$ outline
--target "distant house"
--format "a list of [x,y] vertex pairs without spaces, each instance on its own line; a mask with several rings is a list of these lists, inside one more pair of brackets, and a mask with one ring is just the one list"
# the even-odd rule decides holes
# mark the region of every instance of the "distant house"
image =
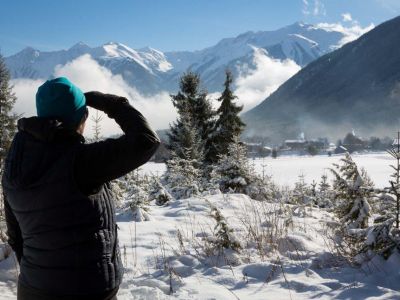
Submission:
[[284,142],[283,148],[287,150],[288,151],[307,151],[307,150],[310,146],[315,148],[319,150],[320,151],[327,149],[329,146],[328,140],[324,138],[318,138],[320,139],[305,140],[307,139],[286,140]]
[[293,151],[301,151],[305,150],[307,145],[307,141],[303,139],[299,139],[297,140],[285,140],[284,143],[284,148],[286,148]]
[[337,154],[342,154],[348,152],[348,149],[343,146],[339,146],[335,148],[334,153]]
[[268,147],[263,145],[263,143],[249,142],[244,142],[245,147],[246,145],[247,152],[249,157],[261,156],[262,157],[268,156],[271,154],[272,150],[272,148]]
[[343,141],[344,142],[340,145],[338,146],[342,146],[347,149],[348,152],[351,153],[357,151],[361,151],[366,149],[368,145],[368,141],[367,141],[360,137],[356,135],[354,131],[352,132],[347,134]]
[[257,155],[262,147],[262,143],[252,142],[243,142],[243,143],[246,147],[248,156],[252,157],[257,156]]
[[307,141],[307,146],[313,146],[319,150],[323,150],[328,148],[329,146],[329,144],[327,139],[319,138],[321,139],[311,140]]

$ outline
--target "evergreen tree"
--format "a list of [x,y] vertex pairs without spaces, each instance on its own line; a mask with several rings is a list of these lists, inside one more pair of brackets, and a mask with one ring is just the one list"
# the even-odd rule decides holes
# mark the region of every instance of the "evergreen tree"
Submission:
[[384,192],[390,200],[386,208],[389,208],[389,213],[393,216],[396,223],[396,228],[399,229],[400,225],[400,132],[398,132],[397,140],[395,140],[395,146],[387,152],[393,157],[395,161],[395,165],[391,165],[394,171],[391,175],[392,179],[389,182],[391,187],[386,188]]
[[101,114],[100,115],[98,110],[96,110],[95,114],[91,119],[94,123],[92,128],[94,133],[93,140],[96,142],[100,140],[101,138],[101,121],[103,120],[103,116]]
[[343,224],[349,229],[356,229],[368,227],[368,222],[370,215],[370,208],[369,201],[372,197],[372,188],[365,171],[360,172],[357,166],[348,152],[345,157],[341,159],[342,165],[333,164],[336,169],[331,169],[331,170],[335,177],[333,187],[334,187],[336,204],[335,212]]
[[380,191],[379,199],[379,203],[374,203],[380,213],[380,215],[374,219],[374,224],[368,229],[366,241],[366,249],[371,249],[375,252],[381,254],[384,258],[388,258],[392,254],[395,249],[400,250],[400,232],[399,228],[400,202],[400,146],[399,142],[400,138],[400,132],[398,132],[397,139],[394,140],[393,147],[387,152],[392,156],[395,161],[395,164],[391,165],[393,172],[389,181],[390,186]]
[[328,179],[327,175],[325,174],[324,173],[321,177],[321,180],[319,184],[319,193],[323,194],[327,193],[327,190],[328,192],[330,188],[330,184],[329,184],[327,179]]
[[226,249],[231,249],[234,251],[239,252],[242,248],[241,244],[239,240],[235,235],[233,229],[228,226],[227,221],[219,209],[215,206],[211,205],[211,216],[216,222],[214,229],[214,237],[209,237],[209,241],[213,244],[218,254],[222,254]]
[[201,141],[197,128],[193,126],[192,118],[187,107],[183,107],[181,111],[175,126],[171,127],[170,140],[169,146],[171,153],[180,158],[193,161],[195,169],[201,169],[204,158],[204,146]]
[[193,113],[192,117],[194,121],[195,128],[197,128],[197,131],[202,142],[204,154],[204,163],[209,164],[213,162],[212,152],[209,150],[214,148],[212,139],[215,123],[215,116],[216,114],[212,107],[211,103],[207,97],[207,92],[200,92],[194,103],[193,108]]
[[16,130],[16,123],[17,117],[12,111],[14,105],[16,101],[16,95],[12,92],[12,88],[10,85],[10,74],[6,66],[3,58],[0,53],[0,125],[1,123],[0,130],[0,176],[1,174],[3,165],[7,150],[10,146],[12,140]]
[[248,187],[254,179],[253,173],[249,166],[245,146],[239,141],[239,137],[235,136],[227,148],[227,154],[222,155],[219,160],[212,173],[212,177],[218,182],[222,192],[227,192],[246,193]]
[[197,134],[198,143],[196,151],[200,151],[204,153],[203,157],[205,162],[209,162],[208,153],[208,149],[211,149],[211,137],[214,124],[214,119],[215,113],[212,108],[211,104],[207,97],[207,92],[200,90],[200,76],[194,73],[190,72],[182,76],[180,83],[180,91],[175,95],[171,95],[173,105],[177,110],[179,118],[170,128],[168,148],[181,158],[184,158],[185,149],[191,148],[193,145],[187,144],[188,140],[183,134],[188,131],[188,128]]
[[298,176],[298,180],[299,181],[295,182],[295,186],[293,192],[293,204],[304,205],[309,204],[309,203],[311,199],[311,191],[309,187],[305,181],[305,177],[303,173]]
[[125,176],[126,180],[126,203],[131,211],[136,222],[147,221],[151,219],[149,212],[150,211],[149,202],[149,184],[147,176],[141,176],[139,173],[139,169],[137,169],[130,173]]
[[233,141],[235,136],[240,136],[245,126],[245,125],[242,121],[238,115],[242,110],[244,106],[237,106],[233,101],[238,97],[233,94],[231,89],[231,85],[233,81],[232,74],[228,69],[226,72],[226,79],[224,85],[225,88],[221,96],[218,100],[222,103],[217,111],[218,117],[215,126],[215,130],[213,139],[214,141],[213,145],[214,147],[210,149],[210,159],[214,162],[218,161],[218,156],[226,152],[226,150]]
[[199,181],[200,183],[201,172],[198,167],[198,161],[190,158],[190,148],[185,151],[186,155],[182,158],[180,157],[173,152],[171,154],[171,158],[167,162],[167,171],[165,175],[165,179],[167,186],[173,197],[177,199],[188,198],[192,196],[200,194]]
[[160,181],[159,177],[155,176],[153,176],[151,180],[149,192],[149,197],[150,201],[155,200],[156,204],[162,206],[160,205],[164,205],[173,200],[172,196],[169,193],[164,187]]
[[326,174],[325,174],[321,176],[321,180],[318,186],[317,201],[317,205],[320,207],[329,207],[332,205],[331,196],[332,193],[330,184],[328,182],[328,178]]
[[192,126],[193,124],[188,105],[183,105],[180,109],[180,114],[176,123],[172,130],[170,137],[170,145],[171,153],[170,158],[167,162],[167,170],[165,176],[166,183],[172,195],[177,199],[190,197],[193,195],[199,194],[200,188],[200,177],[202,177],[202,170],[204,159],[204,146],[199,138],[197,128]]
[[[11,112],[16,101],[16,97],[12,90],[12,86],[10,84],[10,74],[6,66],[2,55],[0,53],[0,178],[2,177],[3,167],[4,161],[8,150],[11,144],[14,135],[16,131],[16,125],[17,115]],[[0,225],[4,216],[3,207],[3,194],[2,189],[0,184]],[[2,235],[1,233],[2,229],[0,227],[0,236]]]

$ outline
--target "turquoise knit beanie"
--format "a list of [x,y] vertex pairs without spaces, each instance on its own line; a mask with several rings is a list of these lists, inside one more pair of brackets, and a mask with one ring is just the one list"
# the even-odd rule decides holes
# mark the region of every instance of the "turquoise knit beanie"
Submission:
[[85,96],[82,91],[65,77],[60,77],[51,80],[47,80],[44,84],[39,87],[36,96],[36,105],[38,117],[42,117],[55,118],[61,121],[68,126],[78,126],[86,111],[86,101]]

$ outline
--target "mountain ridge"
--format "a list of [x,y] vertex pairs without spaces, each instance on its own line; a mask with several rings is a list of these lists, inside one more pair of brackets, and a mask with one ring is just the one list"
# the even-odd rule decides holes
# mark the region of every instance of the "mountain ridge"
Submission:
[[244,121],[248,123],[249,129],[246,135],[262,135],[267,136],[276,141],[286,138],[295,138],[300,132],[304,132],[310,137],[320,137],[330,135],[337,138],[342,137],[344,133],[356,129],[360,134],[368,136],[374,135],[393,134],[394,128],[399,128],[400,121],[400,54],[398,50],[400,46],[400,16],[381,24],[358,39],[349,43],[338,49],[319,58],[312,62],[283,84],[277,90],[258,105],[249,111],[243,114]]
[[299,66],[304,66],[325,53],[340,45],[340,41],[346,37],[346,33],[324,29],[314,25],[297,22],[276,30],[264,31],[249,31],[230,38],[224,38],[214,45],[200,50],[192,51],[175,51],[163,52],[150,47],[135,49],[121,43],[109,42],[97,47],[91,47],[83,42],[79,42],[67,49],[55,51],[41,51],[31,48],[26,48],[14,55],[6,57],[6,63],[10,70],[13,78],[29,78],[33,79],[46,78],[51,75],[56,65],[63,65],[84,54],[88,54],[101,65],[109,69],[114,74],[121,74],[126,81],[144,94],[154,94],[162,90],[173,92],[177,90],[179,78],[183,72],[190,70],[199,73],[203,79],[204,86],[211,92],[220,90],[224,79],[225,68],[231,68],[235,76],[239,76],[240,66],[247,65],[254,69],[252,46],[260,47],[266,50],[272,58],[283,60],[292,58]]

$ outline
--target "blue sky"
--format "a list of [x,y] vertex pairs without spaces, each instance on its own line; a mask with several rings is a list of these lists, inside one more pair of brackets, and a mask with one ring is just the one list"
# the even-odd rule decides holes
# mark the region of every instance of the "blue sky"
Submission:
[[325,22],[334,23],[342,21],[342,13],[349,13],[362,27],[372,23],[376,25],[400,14],[400,0],[190,0],[149,0],[145,1],[123,0],[79,0],[57,1],[49,0],[23,1],[19,0],[2,0],[0,6],[0,51],[6,56],[13,54],[27,46],[43,50],[67,49],[80,40],[93,47],[111,41],[124,43],[133,48],[148,46],[164,51],[201,49],[214,44],[223,38],[237,35],[249,30],[272,30],[299,21],[311,23]]

